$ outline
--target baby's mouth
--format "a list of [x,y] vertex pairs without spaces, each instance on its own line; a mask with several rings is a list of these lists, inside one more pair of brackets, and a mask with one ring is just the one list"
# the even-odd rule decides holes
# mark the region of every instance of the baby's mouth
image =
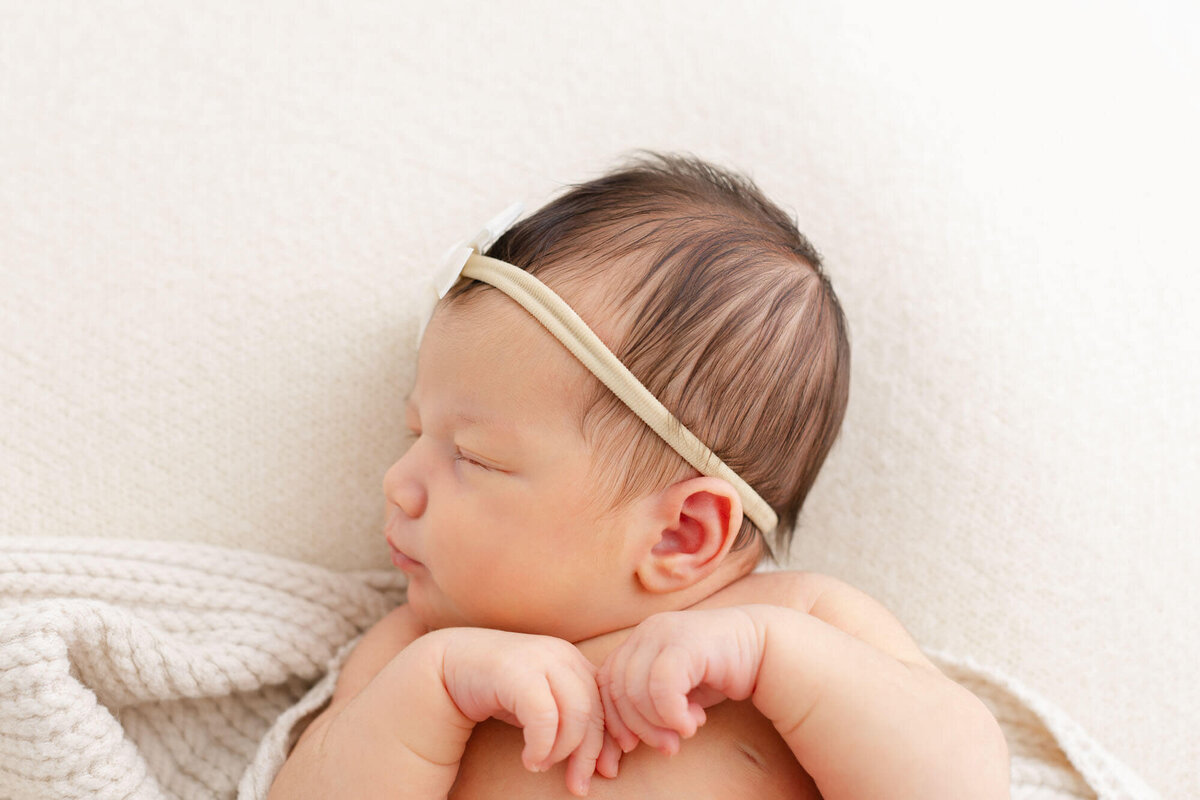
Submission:
[[410,574],[424,568],[423,564],[408,556],[395,547],[389,539],[388,544],[391,551],[391,558],[393,565],[405,572]]

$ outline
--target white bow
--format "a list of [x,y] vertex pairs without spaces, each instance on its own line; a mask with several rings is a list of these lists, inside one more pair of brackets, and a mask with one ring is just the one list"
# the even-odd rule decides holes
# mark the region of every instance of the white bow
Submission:
[[464,267],[472,252],[484,253],[517,219],[523,210],[523,203],[518,201],[493,218],[478,232],[471,238],[454,245],[447,250],[433,276],[434,286],[439,300],[443,298],[458,280]]

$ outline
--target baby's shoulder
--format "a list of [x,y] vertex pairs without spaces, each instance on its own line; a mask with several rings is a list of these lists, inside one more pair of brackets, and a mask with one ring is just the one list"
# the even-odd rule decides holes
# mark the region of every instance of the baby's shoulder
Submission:
[[696,604],[695,608],[715,608],[759,603],[786,607],[809,614],[821,598],[832,593],[858,592],[853,587],[834,577],[816,572],[785,569],[774,567],[762,567],[734,581]]
[[789,607],[810,615],[847,633],[906,663],[936,669],[893,613],[874,597],[844,581],[828,575],[805,571],[772,570],[751,573],[710,598],[715,607],[753,603],[765,603]]
[[[692,605],[693,609],[708,609],[753,604],[765,604],[785,607],[809,613],[823,593],[835,587],[847,585],[831,577],[811,572],[775,569],[753,572],[735,580]],[[602,663],[606,656],[628,637],[634,628],[630,627],[607,633],[575,643],[581,652],[598,666]]]
[[416,619],[408,605],[401,605],[384,616],[369,629],[354,648],[341,668],[331,706],[341,706],[358,694],[393,657],[427,631]]
[[405,604],[387,614],[370,628],[353,648],[340,669],[333,693],[326,707],[309,722],[292,748],[296,747],[308,738],[316,735],[356,696],[360,693],[394,656],[426,632]]

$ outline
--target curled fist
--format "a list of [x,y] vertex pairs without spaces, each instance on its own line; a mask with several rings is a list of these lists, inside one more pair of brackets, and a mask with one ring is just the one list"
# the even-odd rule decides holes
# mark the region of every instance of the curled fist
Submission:
[[443,679],[449,695],[464,716],[477,723],[492,717],[523,729],[524,747],[521,760],[527,769],[539,773],[567,758],[566,781],[568,790],[579,796],[585,795],[603,749],[606,753],[599,773],[614,778],[620,748],[606,737],[602,705],[596,681],[596,667],[573,645],[557,638],[484,629],[453,629],[444,650]]
[[764,653],[765,629],[755,617],[753,606],[663,613],[649,617],[634,629],[630,637],[609,655],[598,672],[597,678],[607,731],[624,752],[632,751],[640,740],[669,755],[678,751],[681,738],[691,737],[707,718],[704,709],[725,699],[742,700],[752,696]]

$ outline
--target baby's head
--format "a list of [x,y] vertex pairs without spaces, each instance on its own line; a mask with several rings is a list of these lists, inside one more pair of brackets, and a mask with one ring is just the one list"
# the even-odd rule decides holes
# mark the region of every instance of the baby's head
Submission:
[[694,159],[651,155],[570,190],[506,232],[486,254],[524,269],[564,298],[652,394],[772,507],[780,522],[768,541],[743,513],[740,495],[726,480],[700,474],[618,399],[516,302],[488,283],[461,280],[438,306],[422,344],[408,424],[422,436],[388,474],[384,485],[393,506],[387,534],[410,578],[410,603],[430,625],[469,624],[550,633],[574,640],[634,623],[655,611],[686,606],[746,573],[764,552],[785,553],[800,509],[840,427],[848,396],[849,348],[844,317],[816,253],[789,218],[748,181]]

